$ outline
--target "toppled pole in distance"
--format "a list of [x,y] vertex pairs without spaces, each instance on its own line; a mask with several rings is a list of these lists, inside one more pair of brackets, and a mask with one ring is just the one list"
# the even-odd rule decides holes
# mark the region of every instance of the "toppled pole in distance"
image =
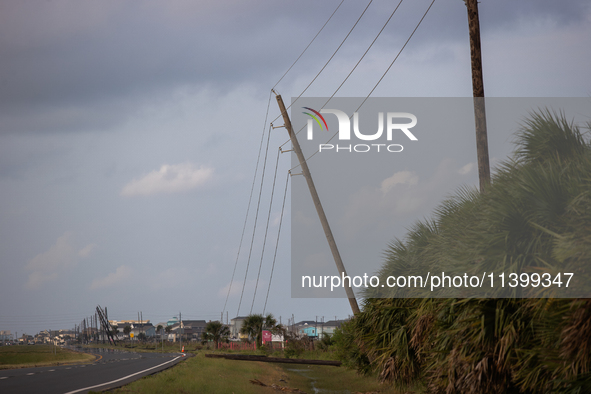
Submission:
[[[302,169],[302,173],[307,182],[313,201],[321,223],[339,273],[344,278],[347,274],[326,216],[322,206],[307,164],[295,134],[293,131],[291,122],[283,101],[280,95],[276,95],[276,97],[284,122],[292,143],[293,149],[297,156]],[[349,282],[348,286],[344,286],[353,314],[358,314],[360,310],[353,291]]]

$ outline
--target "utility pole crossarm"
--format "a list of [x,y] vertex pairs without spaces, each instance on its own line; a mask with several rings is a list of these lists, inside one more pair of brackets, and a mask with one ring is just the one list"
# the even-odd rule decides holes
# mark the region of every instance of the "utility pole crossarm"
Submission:
[[[276,95],[280,111],[283,117],[285,126],[292,142],[293,149],[297,156],[302,170],[302,175],[305,177],[317,212],[339,273],[342,277],[347,275],[346,271],[339,252],[334,238],[320,200],[310,173],[307,163],[295,134],[293,131],[290,119],[283,101],[280,95]],[[350,285],[344,287],[354,315],[360,313],[360,311],[353,291]]]

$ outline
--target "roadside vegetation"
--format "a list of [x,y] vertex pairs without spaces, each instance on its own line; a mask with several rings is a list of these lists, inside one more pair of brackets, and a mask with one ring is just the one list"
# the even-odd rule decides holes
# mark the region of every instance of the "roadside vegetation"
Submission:
[[188,359],[175,367],[152,376],[141,379],[114,391],[118,393],[132,392],[151,393],[173,392],[184,393],[275,393],[279,390],[284,391],[312,393],[322,390],[332,393],[369,393],[399,394],[403,393],[390,386],[381,384],[374,378],[362,376],[350,369],[336,367],[276,364],[252,361],[245,361],[205,358],[204,353],[200,352],[194,357]]
[[6,369],[60,365],[71,363],[82,363],[94,361],[95,357],[91,355],[70,350],[58,347],[54,349],[54,346],[48,345],[35,345],[31,346],[4,346],[0,347],[0,369]]
[[[416,223],[404,240],[396,240],[389,246],[380,275],[383,284],[386,277],[441,272],[447,270],[481,276],[483,272],[529,273],[546,274],[552,279],[552,286],[500,287],[490,294],[493,298],[418,298],[423,294],[403,295],[395,288],[385,298],[374,298],[377,294],[368,290],[362,312],[344,326],[335,339],[340,357],[347,364],[362,373],[378,375],[380,380],[398,387],[423,383],[431,393],[591,393],[591,300],[584,298],[558,298],[557,273],[575,273],[569,287],[576,296],[585,297],[590,289],[591,235],[591,146],[582,131],[559,114],[544,111],[531,115],[516,137],[516,150],[514,158],[501,164],[485,194],[465,188],[441,204],[432,218]],[[536,293],[547,298],[518,298]],[[565,279],[563,275],[560,290],[564,291]]]

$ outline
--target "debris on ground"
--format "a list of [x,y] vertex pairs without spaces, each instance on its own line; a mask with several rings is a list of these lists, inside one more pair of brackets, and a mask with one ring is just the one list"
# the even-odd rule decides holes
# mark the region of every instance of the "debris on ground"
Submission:
[[275,390],[300,394],[305,394],[307,393],[296,388],[292,388],[284,386],[273,384],[269,386],[258,379],[252,379],[249,381],[253,384],[258,385],[265,387],[271,387]]

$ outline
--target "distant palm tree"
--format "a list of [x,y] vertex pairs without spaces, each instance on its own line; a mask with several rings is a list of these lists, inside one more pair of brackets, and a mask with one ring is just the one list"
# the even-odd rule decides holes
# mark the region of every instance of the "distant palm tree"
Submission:
[[212,340],[215,344],[215,347],[218,348],[219,341],[226,341],[230,335],[230,329],[225,325],[218,321],[210,321],[206,326],[205,332],[202,335],[203,340],[206,341]]
[[123,331],[125,335],[129,336],[129,335],[131,331],[131,326],[127,325],[125,326]]
[[262,314],[252,314],[247,316],[243,323],[241,330],[240,330],[242,334],[245,334],[254,339],[258,347],[262,345],[262,333],[263,329],[268,329],[273,332],[276,332],[279,328],[275,319],[272,314],[268,314],[265,318]]

